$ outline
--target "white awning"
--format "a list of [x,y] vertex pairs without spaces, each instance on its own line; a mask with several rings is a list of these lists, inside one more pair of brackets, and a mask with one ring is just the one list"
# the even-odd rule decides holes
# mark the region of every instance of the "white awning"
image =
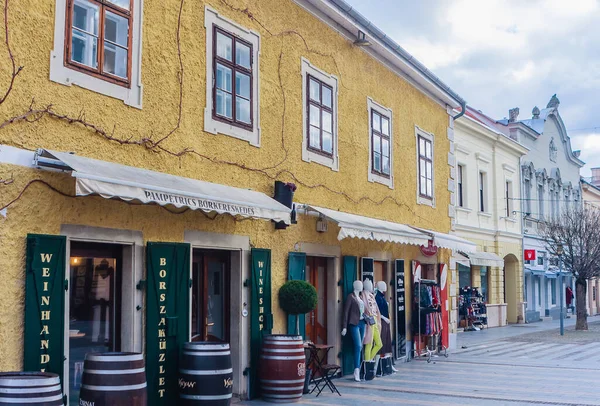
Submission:
[[445,248],[454,251],[460,251],[468,253],[476,251],[476,245],[468,240],[452,235],[444,233],[434,231],[417,227],[411,227],[413,228],[427,234],[432,238],[435,245],[441,248]]
[[135,200],[144,203],[154,203],[164,206],[169,205],[179,208],[187,208],[206,212],[225,213],[238,217],[283,221],[289,225],[291,221],[291,209],[262,193],[255,191],[202,181],[139,168],[79,156],[71,154],[41,149],[36,155],[36,163],[39,167],[60,169],[72,172],[72,176],[76,178],[76,192],[77,196],[98,195],[108,199],[117,198],[127,201]]
[[305,210],[318,212],[322,216],[331,221],[336,222],[340,229],[338,236],[338,241],[347,238],[355,238],[388,242],[392,242],[401,244],[424,245],[428,245],[429,236],[414,229],[406,225],[377,219],[343,212],[333,210],[310,205],[307,205]]
[[486,252],[472,252],[468,254],[471,265],[480,266],[500,267],[500,268],[504,267],[504,259],[494,253]]

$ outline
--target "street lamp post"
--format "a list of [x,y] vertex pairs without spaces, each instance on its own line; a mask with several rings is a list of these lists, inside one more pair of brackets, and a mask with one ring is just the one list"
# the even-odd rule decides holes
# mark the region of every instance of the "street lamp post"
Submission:
[[559,265],[559,274],[560,306],[560,335],[563,336],[564,334],[564,309],[563,298],[564,294],[563,283],[562,264],[563,244],[557,244],[556,251],[558,255]]

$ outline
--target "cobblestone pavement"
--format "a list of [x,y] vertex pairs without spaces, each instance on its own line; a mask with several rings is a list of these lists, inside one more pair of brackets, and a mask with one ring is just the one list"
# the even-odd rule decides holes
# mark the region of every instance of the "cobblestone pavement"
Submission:
[[[487,337],[494,335],[500,337],[479,343],[469,340],[470,344],[445,358],[439,357],[428,363],[421,359],[397,365],[399,372],[391,376],[376,379],[372,381],[356,383],[346,377],[334,380],[343,396],[333,395],[326,389],[321,396],[305,395],[299,404],[316,405],[358,405],[375,403],[389,405],[480,405],[489,406],[506,405],[510,406],[529,405],[571,405],[600,406],[600,323],[596,317],[587,332],[576,332],[572,326],[567,327],[565,336],[560,336],[553,324],[504,332],[492,332],[505,328],[491,329]],[[253,406],[267,404],[259,400],[244,403]],[[459,337],[461,347],[466,342]]]

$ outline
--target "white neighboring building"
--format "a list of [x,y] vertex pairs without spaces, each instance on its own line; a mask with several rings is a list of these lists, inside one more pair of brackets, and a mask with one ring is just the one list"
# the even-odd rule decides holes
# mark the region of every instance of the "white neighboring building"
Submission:
[[[583,200],[585,207],[600,210],[600,168],[592,168],[592,177],[586,179],[582,177],[581,181],[583,196]],[[586,305],[588,315],[592,316],[600,314],[600,278],[595,278],[587,281],[587,300]]]
[[582,204],[580,181],[580,168],[585,164],[579,159],[580,151],[573,151],[565,127],[558,110],[560,102],[554,94],[544,109],[534,108],[530,119],[518,120],[519,109],[510,109],[509,114],[510,118],[498,121],[496,127],[529,149],[529,153],[521,161],[522,197],[521,211],[523,218],[523,250],[535,250],[536,260],[525,261],[525,277],[526,321],[533,322],[545,318],[559,319],[559,301],[560,289],[573,285],[572,279],[566,272],[563,287],[558,286],[558,258],[550,258],[537,231],[545,218],[558,215],[566,207]]
[[519,213],[520,185],[520,159],[529,150],[494,127],[494,120],[468,106],[465,115],[455,121],[456,188],[455,193],[455,234],[477,244],[477,253],[465,254],[463,258],[455,254],[459,276],[458,287],[476,287],[483,295],[487,310],[488,327],[495,327],[524,321],[523,282],[521,217]]

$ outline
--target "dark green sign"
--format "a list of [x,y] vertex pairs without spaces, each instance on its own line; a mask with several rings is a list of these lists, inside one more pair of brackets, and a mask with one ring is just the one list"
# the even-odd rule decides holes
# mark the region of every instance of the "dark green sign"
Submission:
[[[348,296],[353,292],[353,284],[357,277],[357,257],[351,256],[343,256],[343,270],[342,289],[343,301],[347,300]],[[351,334],[347,333],[342,339],[342,347],[341,358],[342,374],[345,375],[352,374],[354,369],[354,365],[353,344]],[[342,326],[342,328],[347,328],[347,326]]]
[[146,315],[147,319],[146,328],[146,367],[148,390],[148,405],[154,406],[171,405],[177,404],[178,394],[178,365],[181,347],[189,338],[189,292],[190,270],[190,245],[183,243],[160,243],[148,242],[147,247],[147,288]]
[[362,259],[361,257],[361,281],[364,281],[363,282],[367,279],[369,279],[373,284],[374,285],[375,284],[374,277],[374,259],[372,258],[363,257]]
[[27,239],[26,266],[24,363],[24,371],[43,371],[58,374],[63,384],[64,347],[65,286],[66,237],[60,236],[28,234]]
[[395,328],[396,332],[395,336],[396,354],[396,358],[400,358],[406,356],[406,300],[405,277],[405,262],[401,259],[397,259],[395,262],[395,276],[394,280],[395,288]]
[[[306,254],[299,252],[290,252],[288,258],[288,280],[306,280]],[[306,332],[305,313],[300,315],[288,315],[287,333],[291,335],[296,335],[296,318],[299,318],[299,333],[304,339],[306,336]]]
[[251,340],[250,344],[251,360],[251,371],[248,377],[250,381],[250,387],[249,398],[253,398],[257,396],[258,386],[258,370],[259,356],[263,335],[271,333],[273,322],[271,303],[271,251],[267,249],[257,249],[253,248],[251,251],[251,316],[250,320],[251,324],[250,328]]

